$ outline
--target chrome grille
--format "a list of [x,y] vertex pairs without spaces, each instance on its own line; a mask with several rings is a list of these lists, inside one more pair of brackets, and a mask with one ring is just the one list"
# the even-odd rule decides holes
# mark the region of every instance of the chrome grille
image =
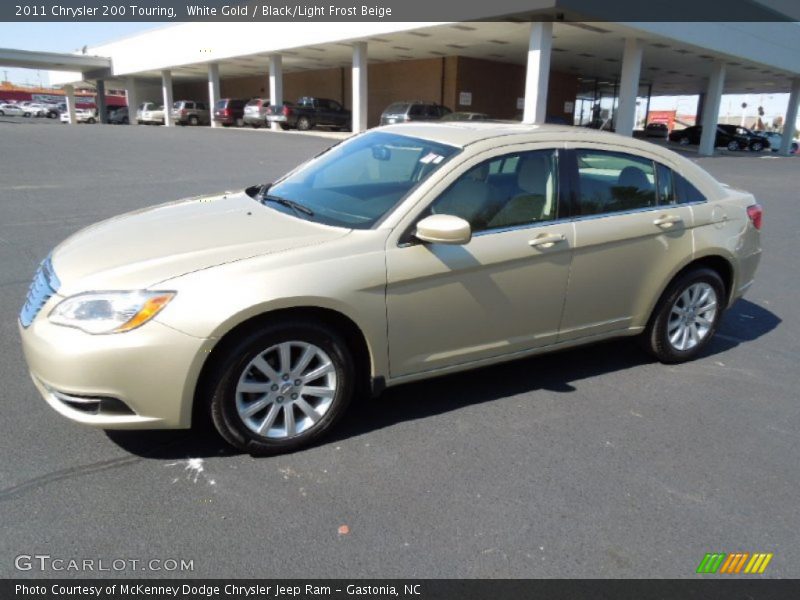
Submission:
[[28,327],[32,322],[46,302],[60,287],[60,283],[52,268],[52,263],[49,256],[40,265],[30,286],[25,303],[20,314],[20,321],[23,327]]

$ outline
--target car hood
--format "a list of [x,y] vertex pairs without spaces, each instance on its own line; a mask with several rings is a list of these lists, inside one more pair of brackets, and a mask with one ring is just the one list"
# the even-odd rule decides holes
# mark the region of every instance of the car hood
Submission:
[[196,271],[243,259],[327,242],[347,235],[350,231],[307,221],[262,205],[244,192],[186,199],[133,212],[98,223],[77,233],[60,244],[52,253],[53,268],[62,285],[58,293],[65,296],[88,290],[143,289],[162,281]]

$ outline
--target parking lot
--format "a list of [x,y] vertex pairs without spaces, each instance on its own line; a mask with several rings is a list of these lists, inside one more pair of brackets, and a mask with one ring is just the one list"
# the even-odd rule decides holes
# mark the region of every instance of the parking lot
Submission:
[[772,552],[767,577],[800,578],[798,467],[800,463],[800,304],[798,158],[743,152],[696,160],[721,181],[754,192],[765,208],[764,255],[754,288],[726,314],[720,333],[701,360],[673,367],[654,363],[628,339],[390,389],[375,400],[356,403],[334,435],[319,446],[287,456],[258,459],[232,452],[218,439],[192,432],[102,432],[69,422],[47,407],[29,380],[17,335],[17,315],[37,263],[62,239],[97,220],[173,199],[269,181],[333,143],[326,137],[264,131],[91,125],[63,126],[52,120],[0,118],[0,374],[3,415],[0,426],[0,519],[4,525],[0,549],[0,576],[104,576],[110,573],[17,571],[16,556],[42,554],[65,559],[193,560],[193,572],[124,570],[111,575],[221,577],[524,577],[691,577],[706,552]]

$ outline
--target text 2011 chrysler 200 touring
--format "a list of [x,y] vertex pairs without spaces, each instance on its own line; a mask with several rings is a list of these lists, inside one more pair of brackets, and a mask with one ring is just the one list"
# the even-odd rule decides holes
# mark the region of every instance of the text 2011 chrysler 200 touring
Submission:
[[316,439],[331,428],[355,394],[375,393],[388,386],[616,336],[637,335],[661,362],[693,359],[711,339],[723,313],[751,285],[760,256],[761,208],[750,194],[723,186],[689,160],[650,144],[609,134],[564,127],[469,123],[388,126],[353,137],[316,157],[272,185],[255,186],[240,193],[190,199],[135,212],[88,227],[59,245],[38,269],[19,320],[23,345],[34,383],[51,407],[73,420],[106,428],[184,428],[208,413],[226,441],[251,453],[291,451]]

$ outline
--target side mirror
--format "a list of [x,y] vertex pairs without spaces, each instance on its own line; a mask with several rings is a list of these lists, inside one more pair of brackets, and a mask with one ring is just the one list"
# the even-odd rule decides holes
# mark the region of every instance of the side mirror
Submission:
[[423,242],[435,244],[463,245],[469,243],[471,239],[471,226],[467,221],[457,216],[442,214],[435,214],[427,217],[418,222],[414,236]]

